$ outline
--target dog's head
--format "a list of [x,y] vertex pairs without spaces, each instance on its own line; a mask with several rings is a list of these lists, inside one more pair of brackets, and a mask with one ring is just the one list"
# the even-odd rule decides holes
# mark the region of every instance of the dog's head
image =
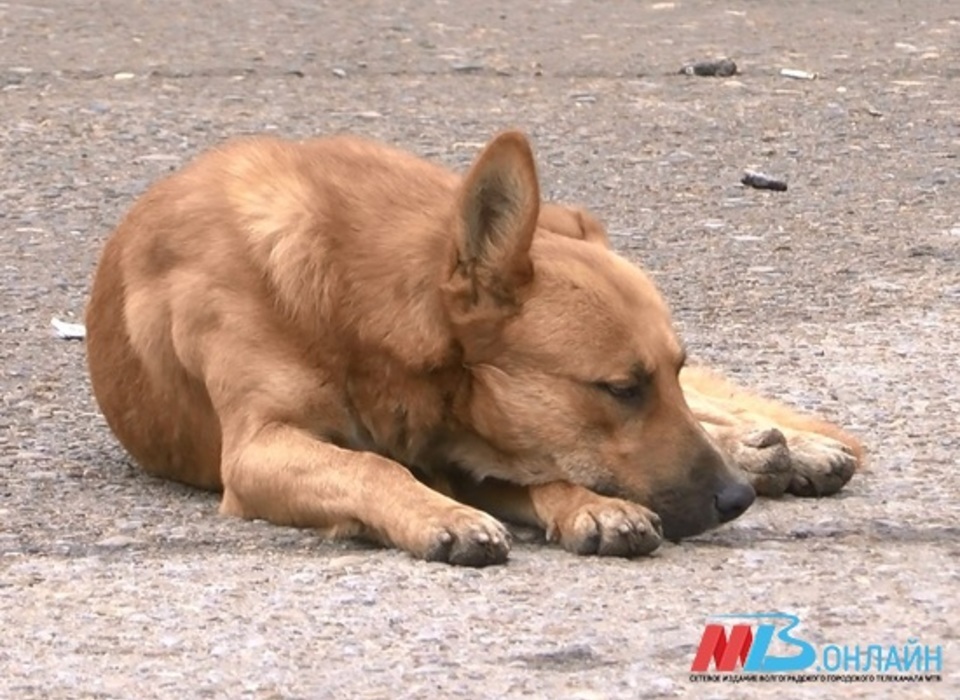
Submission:
[[661,516],[666,537],[675,539],[696,534],[740,515],[754,499],[751,487],[734,471],[689,410],[677,377],[686,357],[663,299],[645,273],[609,249],[602,227],[584,212],[541,203],[535,164],[527,140],[516,132],[498,135],[485,149],[463,180],[455,215],[458,241],[457,260],[444,292],[451,324],[470,374],[470,386],[457,412],[463,422],[496,452],[498,464],[467,464],[471,471],[532,484],[560,477],[605,494],[623,497],[650,507]]

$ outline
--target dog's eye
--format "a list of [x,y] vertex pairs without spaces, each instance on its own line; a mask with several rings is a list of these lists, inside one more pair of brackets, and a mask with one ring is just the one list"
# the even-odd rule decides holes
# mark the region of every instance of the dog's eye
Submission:
[[601,382],[597,383],[598,388],[604,391],[621,402],[633,404],[640,402],[646,395],[649,384],[648,382],[632,380],[624,382]]

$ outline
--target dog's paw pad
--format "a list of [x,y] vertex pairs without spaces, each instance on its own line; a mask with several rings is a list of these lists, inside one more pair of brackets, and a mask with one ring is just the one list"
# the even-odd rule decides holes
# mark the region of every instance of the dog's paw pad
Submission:
[[553,526],[549,535],[551,539],[558,540],[569,551],[582,555],[633,557],[648,554],[658,548],[663,538],[662,526],[659,516],[640,505],[615,499],[609,499],[603,502],[584,505]]
[[466,509],[458,509],[456,513],[446,522],[436,527],[424,555],[427,561],[443,562],[457,565],[479,567],[506,562],[510,549],[510,535],[506,528],[497,520],[483,513]]

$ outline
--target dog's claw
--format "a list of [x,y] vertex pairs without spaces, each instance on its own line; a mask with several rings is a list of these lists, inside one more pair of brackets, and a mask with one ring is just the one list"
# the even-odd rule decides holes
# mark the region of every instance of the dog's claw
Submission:
[[423,556],[426,561],[441,562],[464,566],[479,567],[506,562],[510,548],[510,535],[504,526],[493,518],[482,513],[463,509],[458,512],[452,522],[442,527],[433,538],[433,543],[428,546]]
[[655,534],[662,539],[663,537],[663,528],[662,521],[659,515],[651,511],[649,514],[648,520],[653,528]]
[[791,480],[787,488],[788,492],[794,495],[805,497],[814,497],[819,495],[813,483],[808,479],[801,475],[795,475]]

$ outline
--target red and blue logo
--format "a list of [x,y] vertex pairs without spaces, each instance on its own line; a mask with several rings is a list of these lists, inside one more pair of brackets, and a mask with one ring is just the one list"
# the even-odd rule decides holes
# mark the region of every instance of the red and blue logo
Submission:
[[829,644],[819,648],[796,633],[801,619],[796,615],[783,612],[713,615],[706,626],[690,668],[692,681],[761,681],[926,682],[942,680],[943,645],[922,645],[913,637],[902,645],[866,644],[845,645]]
[[[777,612],[766,613],[718,615],[714,618],[727,618],[765,620],[769,622],[754,624],[733,624],[728,633],[726,625],[713,623],[707,624],[691,667],[691,672],[708,672],[711,660],[719,672],[733,672],[741,669],[746,673],[785,673],[805,671],[815,665],[818,659],[817,651],[812,644],[795,636],[792,631],[800,624],[800,619],[795,615]],[[794,651],[791,655],[772,655],[769,649],[774,638]],[[772,623],[768,620],[774,620],[781,624]]]

